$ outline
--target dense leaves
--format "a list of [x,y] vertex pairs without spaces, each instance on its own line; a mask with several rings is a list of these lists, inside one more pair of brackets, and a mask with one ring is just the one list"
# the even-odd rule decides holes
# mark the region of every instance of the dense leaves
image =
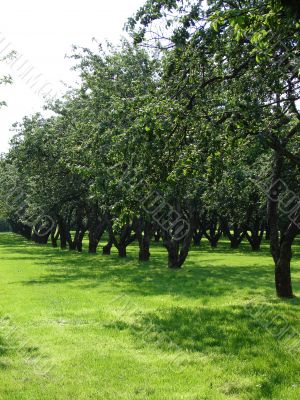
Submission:
[[[298,152],[300,127],[299,98],[299,24],[296,3],[266,0],[246,0],[242,2],[217,0],[208,2],[149,0],[128,22],[127,27],[132,36],[133,44],[124,40],[116,47],[109,45],[95,53],[88,49],[75,48],[73,57],[81,79],[80,86],[68,92],[63,98],[51,105],[54,116],[46,119],[39,115],[24,118],[23,122],[15,127],[17,131],[9,153],[1,161],[1,208],[15,230],[40,242],[46,242],[50,236],[55,247],[59,237],[61,246],[82,251],[82,239],[87,231],[89,235],[89,252],[94,253],[104,232],[108,233],[108,242],[102,252],[109,254],[112,245],[116,246],[121,257],[126,256],[126,248],[134,239],[139,241],[141,262],[150,259],[150,237],[161,238],[168,252],[168,267],[177,268],[183,265],[193,240],[197,246],[204,235],[214,248],[223,233],[229,238],[231,247],[235,248],[246,238],[254,251],[258,252],[264,231],[270,237],[271,251],[274,260],[276,289],[279,296],[292,297],[290,273],[291,247],[295,236],[299,233],[298,222],[300,214],[298,205],[300,156]],[[10,202],[6,199],[11,187],[16,188]],[[15,192],[22,193],[21,207],[17,202]]]

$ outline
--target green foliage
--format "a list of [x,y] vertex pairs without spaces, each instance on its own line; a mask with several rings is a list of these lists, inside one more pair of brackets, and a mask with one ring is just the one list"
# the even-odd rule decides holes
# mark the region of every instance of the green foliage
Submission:
[[[24,223],[24,216],[48,215],[56,222],[63,219],[71,229],[77,219],[86,231],[93,221],[110,221],[118,232],[139,217],[150,220],[151,216],[145,211],[144,198],[156,192],[162,202],[178,212],[193,226],[197,218],[206,221],[213,217],[229,223],[248,226],[253,220],[267,222],[267,199],[254,180],[273,170],[273,154],[281,154],[284,158],[280,176],[290,184],[289,189],[299,197],[300,191],[298,172],[300,158],[298,153],[300,126],[299,99],[299,30],[296,19],[277,1],[247,0],[240,5],[235,1],[212,0],[207,6],[197,1],[175,1],[149,0],[128,23],[128,29],[139,46],[123,39],[117,47],[108,43],[94,52],[87,48],[74,48],[75,69],[80,73],[80,84],[67,92],[63,98],[48,107],[55,113],[52,117],[44,118],[38,114],[28,117],[15,126],[16,132],[9,154],[1,160],[0,176],[3,183],[0,189],[1,213],[9,220]],[[22,213],[21,217],[15,201],[4,201],[12,187],[22,196]],[[280,229],[285,229],[289,218],[285,216],[277,220]]]

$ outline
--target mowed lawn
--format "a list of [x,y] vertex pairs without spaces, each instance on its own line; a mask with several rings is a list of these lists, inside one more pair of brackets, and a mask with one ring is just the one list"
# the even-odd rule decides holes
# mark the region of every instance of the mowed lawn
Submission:
[[[11,234],[0,234],[0,400],[101,399],[105,400],[138,399],[194,400],[215,399],[266,399],[279,400],[300,398],[300,297],[288,301],[277,300],[274,294],[273,267],[266,243],[260,253],[252,253],[245,242],[239,250],[231,251],[227,242],[223,240],[217,249],[211,250],[205,241],[199,249],[193,248],[182,270],[174,271],[166,269],[166,253],[162,245],[153,245],[151,262],[143,264],[137,262],[137,245],[130,246],[127,259],[120,260],[114,252],[111,256],[80,254],[35,245]],[[296,245],[293,266],[294,291],[300,296],[299,250]]]

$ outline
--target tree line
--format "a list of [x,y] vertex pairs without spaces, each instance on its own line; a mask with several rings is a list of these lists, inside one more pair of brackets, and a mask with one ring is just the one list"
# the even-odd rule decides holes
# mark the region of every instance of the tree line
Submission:
[[131,40],[122,39],[118,45],[99,45],[97,51],[75,47],[72,57],[80,77],[80,84],[68,90],[62,98],[46,105],[53,115],[46,118],[39,114],[28,116],[14,126],[16,132],[8,152],[0,160],[0,197],[1,213],[9,222],[13,231],[39,243],[50,243],[81,252],[83,237],[88,233],[90,253],[95,253],[103,234],[107,232],[108,242],[102,251],[107,255],[115,245],[120,257],[125,257],[127,246],[135,240],[139,245],[139,260],[149,261],[151,239],[162,241],[168,253],[168,267],[182,268],[192,244],[198,246],[204,236],[215,248],[223,234],[229,239],[231,248],[237,248],[244,239],[248,241],[253,251],[259,251],[264,234],[269,241],[275,269],[275,283],[277,296],[293,297],[290,266],[293,241],[300,231],[299,173],[300,157],[298,146],[300,137],[299,88],[299,11],[297,3],[276,0],[210,1],[205,5],[198,1],[149,0],[126,24]]

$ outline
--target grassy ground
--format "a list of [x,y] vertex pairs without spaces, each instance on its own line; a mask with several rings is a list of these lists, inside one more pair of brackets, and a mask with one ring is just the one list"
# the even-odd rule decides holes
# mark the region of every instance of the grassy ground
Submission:
[[[114,253],[111,257],[82,255],[31,244],[11,234],[0,234],[0,400],[103,399],[107,400],[144,399],[174,400],[268,399],[276,400],[300,398],[300,344],[299,297],[289,301],[279,301],[274,297],[272,263],[266,247],[259,253],[251,253],[246,244],[236,251],[229,251],[228,243],[222,242],[218,249],[212,251],[205,242],[200,249],[193,249],[183,269],[175,272],[166,269],[166,255],[164,249],[157,245],[152,248],[151,263],[138,264],[136,246],[131,246],[127,260],[120,260]],[[293,272],[295,294],[300,294],[299,273]],[[299,260],[297,246],[293,269]]]

